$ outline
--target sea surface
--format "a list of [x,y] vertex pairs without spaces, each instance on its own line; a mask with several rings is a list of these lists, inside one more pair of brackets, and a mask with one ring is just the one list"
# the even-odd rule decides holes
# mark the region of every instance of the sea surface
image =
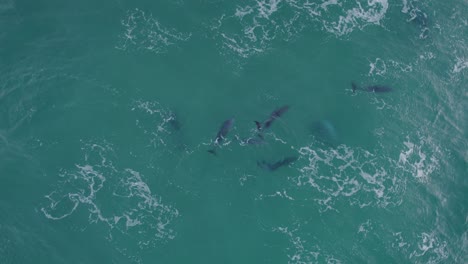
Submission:
[[[291,263],[468,263],[468,2],[464,0],[145,0],[0,0],[0,264],[168,263]],[[233,118],[233,125],[216,137],[224,121]],[[290,106],[281,116],[272,113],[283,106]],[[375,86],[391,89],[382,93]],[[254,120],[264,125],[259,131]]]

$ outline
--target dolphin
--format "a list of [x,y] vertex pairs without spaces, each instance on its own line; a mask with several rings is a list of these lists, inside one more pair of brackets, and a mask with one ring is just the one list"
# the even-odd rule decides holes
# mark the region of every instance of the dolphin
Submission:
[[352,89],[354,94],[357,90],[367,91],[368,92],[383,93],[390,92],[393,90],[392,88],[388,86],[376,85],[369,86],[362,88],[358,87],[353,81],[352,85]]
[[263,160],[262,161],[258,161],[257,164],[260,168],[270,171],[274,171],[281,167],[286,166],[292,163],[298,159],[298,157],[294,156],[291,156],[284,158],[276,162],[272,163],[267,162]]
[[327,120],[319,120],[321,121],[314,122],[311,127],[312,133],[319,139],[323,142],[332,146],[336,146],[337,145],[339,141],[339,137],[334,125],[331,121]]
[[280,117],[286,112],[288,111],[289,107],[288,105],[284,106],[283,106],[277,109],[272,112],[267,120],[262,123],[257,121],[255,121],[255,123],[257,127],[258,130],[261,130],[269,128],[272,125],[273,121]]
[[215,147],[219,146],[220,143],[224,140],[226,136],[233,126],[235,121],[234,117],[224,121],[221,126],[214,141],[214,147],[211,149],[207,151],[210,153],[216,155],[216,152]]
[[172,112],[171,111],[168,121],[169,126],[175,131],[180,131],[181,127],[181,124],[176,114]]

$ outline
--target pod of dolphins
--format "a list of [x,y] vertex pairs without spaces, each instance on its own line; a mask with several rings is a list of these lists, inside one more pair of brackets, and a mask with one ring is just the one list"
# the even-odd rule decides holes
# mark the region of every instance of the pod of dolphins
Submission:
[[[243,144],[249,144],[253,145],[262,144],[265,142],[263,135],[264,131],[270,128],[274,121],[280,118],[288,111],[290,107],[288,104],[273,111],[264,122],[254,121],[257,128],[257,136],[244,139],[237,139]],[[324,141],[331,145],[336,145],[338,140],[338,136],[332,123],[326,119],[313,124],[312,128],[315,134]],[[217,149],[224,140],[234,125],[235,119],[232,117],[222,123],[213,142],[212,148],[206,151],[214,155],[217,155]],[[274,171],[282,167],[290,165],[299,158],[296,156],[288,156],[274,162],[268,162],[264,160],[257,162],[258,167],[268,171]],[[386,93],[393,90],[390,86],[375,85],[360,87],[353,82],[351,84],[353,93],[360,91],[378,93]]]

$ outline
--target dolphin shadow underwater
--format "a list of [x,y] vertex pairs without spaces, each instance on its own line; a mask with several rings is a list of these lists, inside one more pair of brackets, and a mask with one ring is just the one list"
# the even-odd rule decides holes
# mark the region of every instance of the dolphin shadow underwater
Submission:
[[287,166],[291,164],[297,160],[299,158],[296,156],[289,156],[275,162],[268,162],[264,160],[260,161],[257,161],[257,165],[261,168],[268,171],[274,171],[280,168],[281,167]]
[[337,147],[340,143],[339,136],[335,127],[331,121],[327,120],[321,120],[313,123],[310,127],[310,131],[318,140],[327,145],[333,147]]
[[353,93],[356,93],[357,90],[361,91],[379,93],[387,93],[393,91],[393,88],[388,86],[380,85],[374,85],[362,87],[360,87],[354,82],[352,82],[352,89]]
[[187,144],[184,139],[185,138],[184,134],[183,125],[179,117],[173,112],[171,112],[169,117],[167,121],[167,124],[172,136],[174,141],[176,141],[176,148],[181,151],[188,151],[189,149],[188,145]]

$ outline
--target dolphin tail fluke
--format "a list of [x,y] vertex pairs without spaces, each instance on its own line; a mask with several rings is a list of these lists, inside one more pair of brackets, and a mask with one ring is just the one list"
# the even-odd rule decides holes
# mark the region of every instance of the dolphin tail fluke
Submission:
[[217,153],[215,149],[213,148],[214,149],[210,149],[206,151],[208,152],[216,156],[217,156]]
[[256,125],[258,130],[261,130],[262,126],[260,122],[256,121],[254,121]]
[[353,92],[353,93],[357,92],[355,91],[359,89],[359,88],[354,81],[353,83],[352,81],[352,85],[351,83]]

